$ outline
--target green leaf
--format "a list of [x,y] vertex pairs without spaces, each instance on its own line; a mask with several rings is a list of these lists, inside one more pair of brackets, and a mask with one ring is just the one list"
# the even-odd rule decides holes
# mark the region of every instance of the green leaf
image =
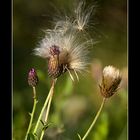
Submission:
[[45,124],[43,128],[43,130],[46,130],[51,124],[50,122],[49,124]]
[[40,121],[44,127],[45,124],[41,119]]
[[31,115],[30,111],[28,114],[31,116]]
[[78,136],[80,140],[82,140],[81,136],[79,136],[81,135],[77,133]]
[[32,133],[29,133],[27,139],[28,140],[38,140],[37,136]]

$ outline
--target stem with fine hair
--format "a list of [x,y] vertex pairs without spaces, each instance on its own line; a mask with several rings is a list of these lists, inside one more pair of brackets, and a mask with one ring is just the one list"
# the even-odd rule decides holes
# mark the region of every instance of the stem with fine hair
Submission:
[[36,134],[36,132],[40,122],[41,122],[41,118],[46,107],[50,98],[52,93],[52,89],[54,88],[54,83],[55,85],[56,80],[53,80],[53,82],[51,88],[47,97],[45,101],[39,116],[36,124],[34,129],[33,133]]
[[[52,86],[50,91],[51,93],[48,104],[45,116],[45,121],[44,122],[46,126],[48,118],[50,108],[53,95],[54,91],[54,85],[55,81],[53,80]],[[40,140],[42,140],[45,132],[45,126],[42,130],[40,138]]]
[[28,128],[25,138],[25,140],[27,140],[28,135],[30,131],[33,120],[36,107],[36,105],[38,101],[36,99],[36,90],[34,86],[33,87],[33,97],[34,101],[33,106],[32,113],[30,113],[31,119],[30,117],[30,122]]
[[104,97],[101,105],[95,117],[87,131],[83,137],[82,139],[81,137],[81,140],[85,140],[88,135],[92,129],[100,114],[105,103],[106,98],[105,99]]

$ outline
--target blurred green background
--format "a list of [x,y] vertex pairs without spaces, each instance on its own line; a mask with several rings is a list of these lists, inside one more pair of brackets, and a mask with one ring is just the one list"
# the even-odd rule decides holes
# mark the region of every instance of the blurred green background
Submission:
[[[127,0],[100,0],[96,1],[90,0],[86,0],[88,6],[96,3],[97,7],[95,15],[91,19],[90,23],[96,24],[88,30],[91,37],[100,41],[95,45],[93,46],[93,50],[91,53],[91,61],[92,63],[89,68],[89,73],[80,76],[80,82],[72,82],[67,73],[60,77],[57,82],[49,119],[52,124],[46,131],[44,139],[53,140],[78,140],[77,133],[83,136],[93,119],[101,103],[102,99],[101,95],[100,95],[98,86],[101,79],[101,73],[104,66],[109,65],[113,65],[121,70],[123,79],[122,80],[121,87],[117,94],[107,100],[103,111],[91,132],[87,140],[127,140],[127,102],[128,104],[127,95],[127,81],[128,77],[127,62]],[[37,94],[39,103],[37,105],[37,112],[34,119],[36,119],[48,93],[50,86],[50,79],[47,74],[47,64],[45,60],[33,55],[33,49],[37,46],[38,42],[44,34],[42,30],[52,28],[54,18],[61,17],[61,15],[71,15],[71,11],[73,10],[73,4],[79,1],[75,0],[14,0],[13,5],[13,81],[13,140],[23,140],[26,133],[30,117],[28,114],[32,109],[33,102],[32,97],[32,88],[29,87],[27,81],[27,75],[30,68],[36,68],[39,79],[39,83],[37,87]]]

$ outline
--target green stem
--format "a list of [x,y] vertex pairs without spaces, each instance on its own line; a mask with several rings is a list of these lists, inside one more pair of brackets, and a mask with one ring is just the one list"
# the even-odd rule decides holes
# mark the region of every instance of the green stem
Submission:
[[52,90],[52,89],[56,81],[55,80],[52,84],[52,86],[46,99],[43,106],[39,116],[35,127],[33,133],[36,134],[37,129],[41,120],[41,118],[46,107],[50,97],[52,93],[51,94]]
[[30,122],[28,128],[25,138],[25,140],[27,140],[28,135],[30,131],[33,120],[34,115],[36,107],[36,105],[38,101],[36,99],[36,90],[34,86],[33,89],[33,97],[34,101],[33,106],[32,113],[30,113],[31,119],[30,117]]
[[81,140],[85,140],[88,135],[92,129],[96,121],[100,114],[103,107],[105,103],[106,98],[103,98],[102,104],[101,105],[93,121],[85,134]]
[[[45,121],[44,121],[46,125],[47,123],[48,117],[50,108],[53,95],[54,91],[54,83],[55,81],[53,79],[53,83],[50,91],[51,93],[51,94],[47,108],[45,117]],[[45,128],[43,129],[42,130],[40,140],[42,140],[45,132]]]

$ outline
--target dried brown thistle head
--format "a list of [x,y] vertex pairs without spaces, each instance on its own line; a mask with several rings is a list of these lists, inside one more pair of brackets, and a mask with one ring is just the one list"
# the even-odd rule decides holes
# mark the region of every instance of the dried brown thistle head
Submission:
[[100,86],[99,85],[100,89],[101,95],[106,98],[108,98],[115,94],[117,91],[119,87],[119,85],[121,81],[121,79],[122,79],[120,75],[120,71],[116,68],[112,66],[107,66],[103,69],[102,82]]

